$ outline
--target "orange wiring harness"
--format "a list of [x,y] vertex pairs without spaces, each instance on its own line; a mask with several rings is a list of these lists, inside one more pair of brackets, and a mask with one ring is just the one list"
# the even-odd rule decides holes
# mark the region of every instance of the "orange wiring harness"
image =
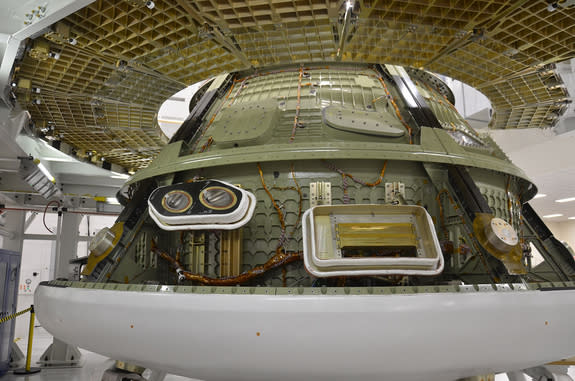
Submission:
[[[302,252],[286,252],[282,250],[283,246],[284,240],[280,238],[280,242],[274,256],[268,260],[265,264],[257,266],[252,269],[237,276],[221,278],[213,278],[185,271],[180,261],[180,252],[177,250],[176,259],[157,248],[155,242],[152,242],[152,251],[161,258],[172,265],[179,276],[187,280],[194,281],[207,285],[220,286],[234,285],[246,282],[268,271],[302,259]],[[295,171],[293,163],[290,169],[296,187],[287,187],[283,188],[275,187],[275,189],[287,190],[288,189],[297,191],[299,196],[299,203],[297,219],[290,236],[292,237],[300,223],[302,211],[303,194],[295,176]],[[277,212],[282,230],[282,236],[285,236],[285,232],[286,228],[284,215],[264,181],[262,166],[258,163],[258,168],[262,185],[264,189],[270,198]],[[282,273],[282,280],[285,285],[287,274],[284,269]],[[183,242],[183,236],[181,233],[179,241]]]
[[[459,210],[459,207],[447,189],[442,189],[436,197],[440,210],[440,216],[442,228],[444,232],[446,239],[448,239],[448,235],[447,231],[445,227],[445,223],[443,210],[441,202],[441,195],[446,194],[450,203],[455,210]],[[481,262],[484,267],[489,274],[492,280],[496,282],[498,281],[490,269],[486,259],[481,250],[477,242],[476,238],[472,232],[468,232],[468,236],[471,243],[477,252]],[[459,214],[460,220],[461,218],[461,222],[465,227],[465,220],[463,215]]]
[[385,83],[385,82],[381,76],[377,76],[378,79],[381,83],[382,84],[387,96],[391,103],[392,104],[397,116],[404,126],[408,131],[410,144],[414,144],[412,139],[413,135],[412,130],[408,123],[406,123],[402,116],[398,107],[387,87]]
[[300,66],[298,83],[297,96],[296,113],[295,111],[294,123],[290,139],[290,143],[294,141],[295,140],[296,130],[298,126],[299,122],[299,117],[301,106],[301,92],[303,73],[303,66]]
[[357,183],[366,186],[370,187],[374,187],[380,184],[383,179],[387,165],[388,161],[386,160],[382,168],[379,176],[377,180],[373,183],[365,182],[361,180],[356,178],[352,175],[338,168],[334,165],[328,162],[324,161],[324,162],[328,168],[338,173],[342,176],[343,194],[343,198],[344,204],[349,204],[349,197],[347,187],[347,183],[346,179],[348,178]]
[[188,272],[182,269],[181,263],[156,247],[152,244],[152,251],[161,258],[170,263],[174,268],[179,276],[187,280],[193,281],[210,286],[228,286],[235,285],[246,282],[264,274],[270,270],[284,266],[288,264],[302,259],[302,252],[291,252],[287,253],[278,249],[273,257],[268,260],[265,264],[257,266],[250,270],[236,276],[220,278],[214,278]]
[[[444,233],[446,239],[448,239],[448,232],[446,228],[445,221],[445,219],[443,207],[441,200],[441,196],[445,194],[447,196],[450,203],[455,210],[459,209],[459,207],[447,189],[441,189],[436,197],[436,200],[438,204],[440,213],[440,219],[441,227]],[[465,222],[462,216],[460,215],[462,225],[463,224],[466,223]]]
[[350,178],[353,181],[362,185],[370,187],[374,187],[380,184],[382,181],[384,177],[388,161],[386,160],[380,172],[380,174],[376,181],[372,183],[361,181],[363,180],[357,179],[352,175],[342,170],[327,162],[326,163],[328,167],[329,168],[339,173],[344,177]]
[[200,148],[199,153],[203,153],[205,151],[213,144],[214,140],[212,136],[210,136],[205,144]]
[[[207,131],[214,121],[216,117],[223,107],[223,101],[217,111],[214,112],[214,113],[205,127],[197,141],[198,142],[202,139]],[[199,151],[202,152],[206,149],[210,147],[213,142],[213,138],[211,137],[209,138],[207,142],[203,145],[201,150]],[[231,92],[234,87],[233,83],[227,94],[225,99],[227,100]],[[194,149],[192,149],[193,153]]]
[[257,164],[260,176],[261,183],[264,189],[268,195],[273,205],[277,212],[281,227],[282,231],[278,247],[279,248],[283,247],[286,240],[290,238],[294,235],[296,230],[300,223],[302,213],[303,195],[301,188],[296,180],[294,168],[293,163],[291,166],[291,173],[296,187],[274,187],[271,189],[286,190],[294,190],[298,192],[299,199],[298,212],[295,225],[292,230],[288,236],[286,236],[286,228],[285,217],[281,209],[277,204],[271,192],[265,183],[263,176],[263,171],[260,164]]
[[265,191],[268,195],[272,203],[278,214],[278,216],[282,232],[282,234],[285,234],[285,222],[283,213],[280,208],[277,204],[273,197],[273,196],[265,183],[265,181],[263,175],[263,171],[260,164],[258,162],[257,165],[259,172],[261,183]]
[[[298,212],[297,216],[296,221],[292,230],[286,238],[292,238],[295,233],[295,231],[298,227],[300,223],[302,213],[303,195],[301,188],[298,183],[295,176],[294,167],[292,163],[290,171],[296,187],[277,187],[275,186],[271,188],[283,191],[288,190],[293,190],[298,192],[299,199],[298,206]],[[284,220],[285,222],[285,217]]]

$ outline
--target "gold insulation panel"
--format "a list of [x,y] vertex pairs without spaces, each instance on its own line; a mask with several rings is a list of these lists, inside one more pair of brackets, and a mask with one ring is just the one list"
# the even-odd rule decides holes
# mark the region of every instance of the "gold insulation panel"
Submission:
[[[119,1],[99,0],[60,21],[48,32],[29,43],[30,49],[16,65],[14,79],[31,80],[33,88],[41,88],[41,93],[35,93],[32,88],[20,88],[15,91],[20,104],[30,112],[37,126],[49,124],[53,127],[49,138],[62,140],[79,150],[89,150],[110,162],[134,169],[145,167],[164,144],[157,127],[156,116],[160,104],[177,91],[190,84],[222,72],[279,64],[342,60],[346,62],[381,62],[423,68],[458,79],[479,89],[491,100],[495,112],[491,128],[523,128],[551,126],[564,111],[568,94],[546,65],[572,58],[575,54],[575,9],[561,7],[550,13],[544,0],[355,0],[349,26],[344,28],[345,1],[324,0],[186,0],[156,0],[154,9],[148,9],[142,0]],[[50,58],[50,52],[59,54],[59,59]],[[339,58],[336,53],[339,46],[344,46]]]
[[491,244],[487,235],[487,230],[486,228],[490,223],[493,218],[493,215],[485,213],[477,213],[473,223],[473,229],[478,242],[485,249],[492,255],[501,261],[504,265],[509,273],[515,275],[525,274],[527,270],[523,262],[523,252],[521,246],[519,243],[509,250],[508,251],[504,251]]
[[391,247],[417,246],[417,240],[415,226],[410,223],[340,223],[336,225],[336,236],[339,249],[350,247]]
[[222,230],[220,238],[220,245],[219,249],[220,253],[220,264],[219,273],[220,277],[231,277],[240,275],[242,266],[242,249],[243,229],[237,229],[235,230]]
[[205,274],[206,256],[205,252],[206,238],[206,234],[202,232],[189,231],[185,235],[184,244],[184,250],[182,254],[183,259],[182,263],[186,270],[196,274]]

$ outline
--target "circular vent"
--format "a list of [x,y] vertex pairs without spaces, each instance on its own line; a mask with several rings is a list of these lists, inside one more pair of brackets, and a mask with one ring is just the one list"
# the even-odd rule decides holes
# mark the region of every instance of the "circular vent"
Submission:
[[191,195],[184,191],[178,190],[173,190],[164,195],[162,202],[162,206],[168,211],[174,213],[180,213],[184,212],[190,208],[192,204],[192,199]]
[[201,192],[200,197],[200,202],[205,206],[211,209],[220,210],[225,210],[233,207],[237,202],[237,198],[235,194],[229,189],[223,187],[217,186],[213,186],[205,189]]

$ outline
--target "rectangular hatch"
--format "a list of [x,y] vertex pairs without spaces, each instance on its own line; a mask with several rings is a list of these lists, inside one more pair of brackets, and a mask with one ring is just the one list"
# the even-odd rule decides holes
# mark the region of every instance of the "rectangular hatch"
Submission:
[[320,277],[364,275],[437,275],[443,270],[443,258],[432,220],[424,208],[412,205],[363,205],[345,205],[319,206],[311,208],[304,214],[303,224],[304,230],[304,260],[306,268],[312,275]]

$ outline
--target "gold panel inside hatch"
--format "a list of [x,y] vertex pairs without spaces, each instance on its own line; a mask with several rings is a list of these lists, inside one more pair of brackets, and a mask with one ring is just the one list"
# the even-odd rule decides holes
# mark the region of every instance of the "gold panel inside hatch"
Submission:
[[[338,248],[352,256],[357,255],[365,256],[366,252],[376,256],[413,253],[413,250],[402,250],[417,247],[417,239],[414,225],[410,223],[340,223],[336,225],[336,232]],[[393,248],[393,250],[380,250],[384,248]]]

